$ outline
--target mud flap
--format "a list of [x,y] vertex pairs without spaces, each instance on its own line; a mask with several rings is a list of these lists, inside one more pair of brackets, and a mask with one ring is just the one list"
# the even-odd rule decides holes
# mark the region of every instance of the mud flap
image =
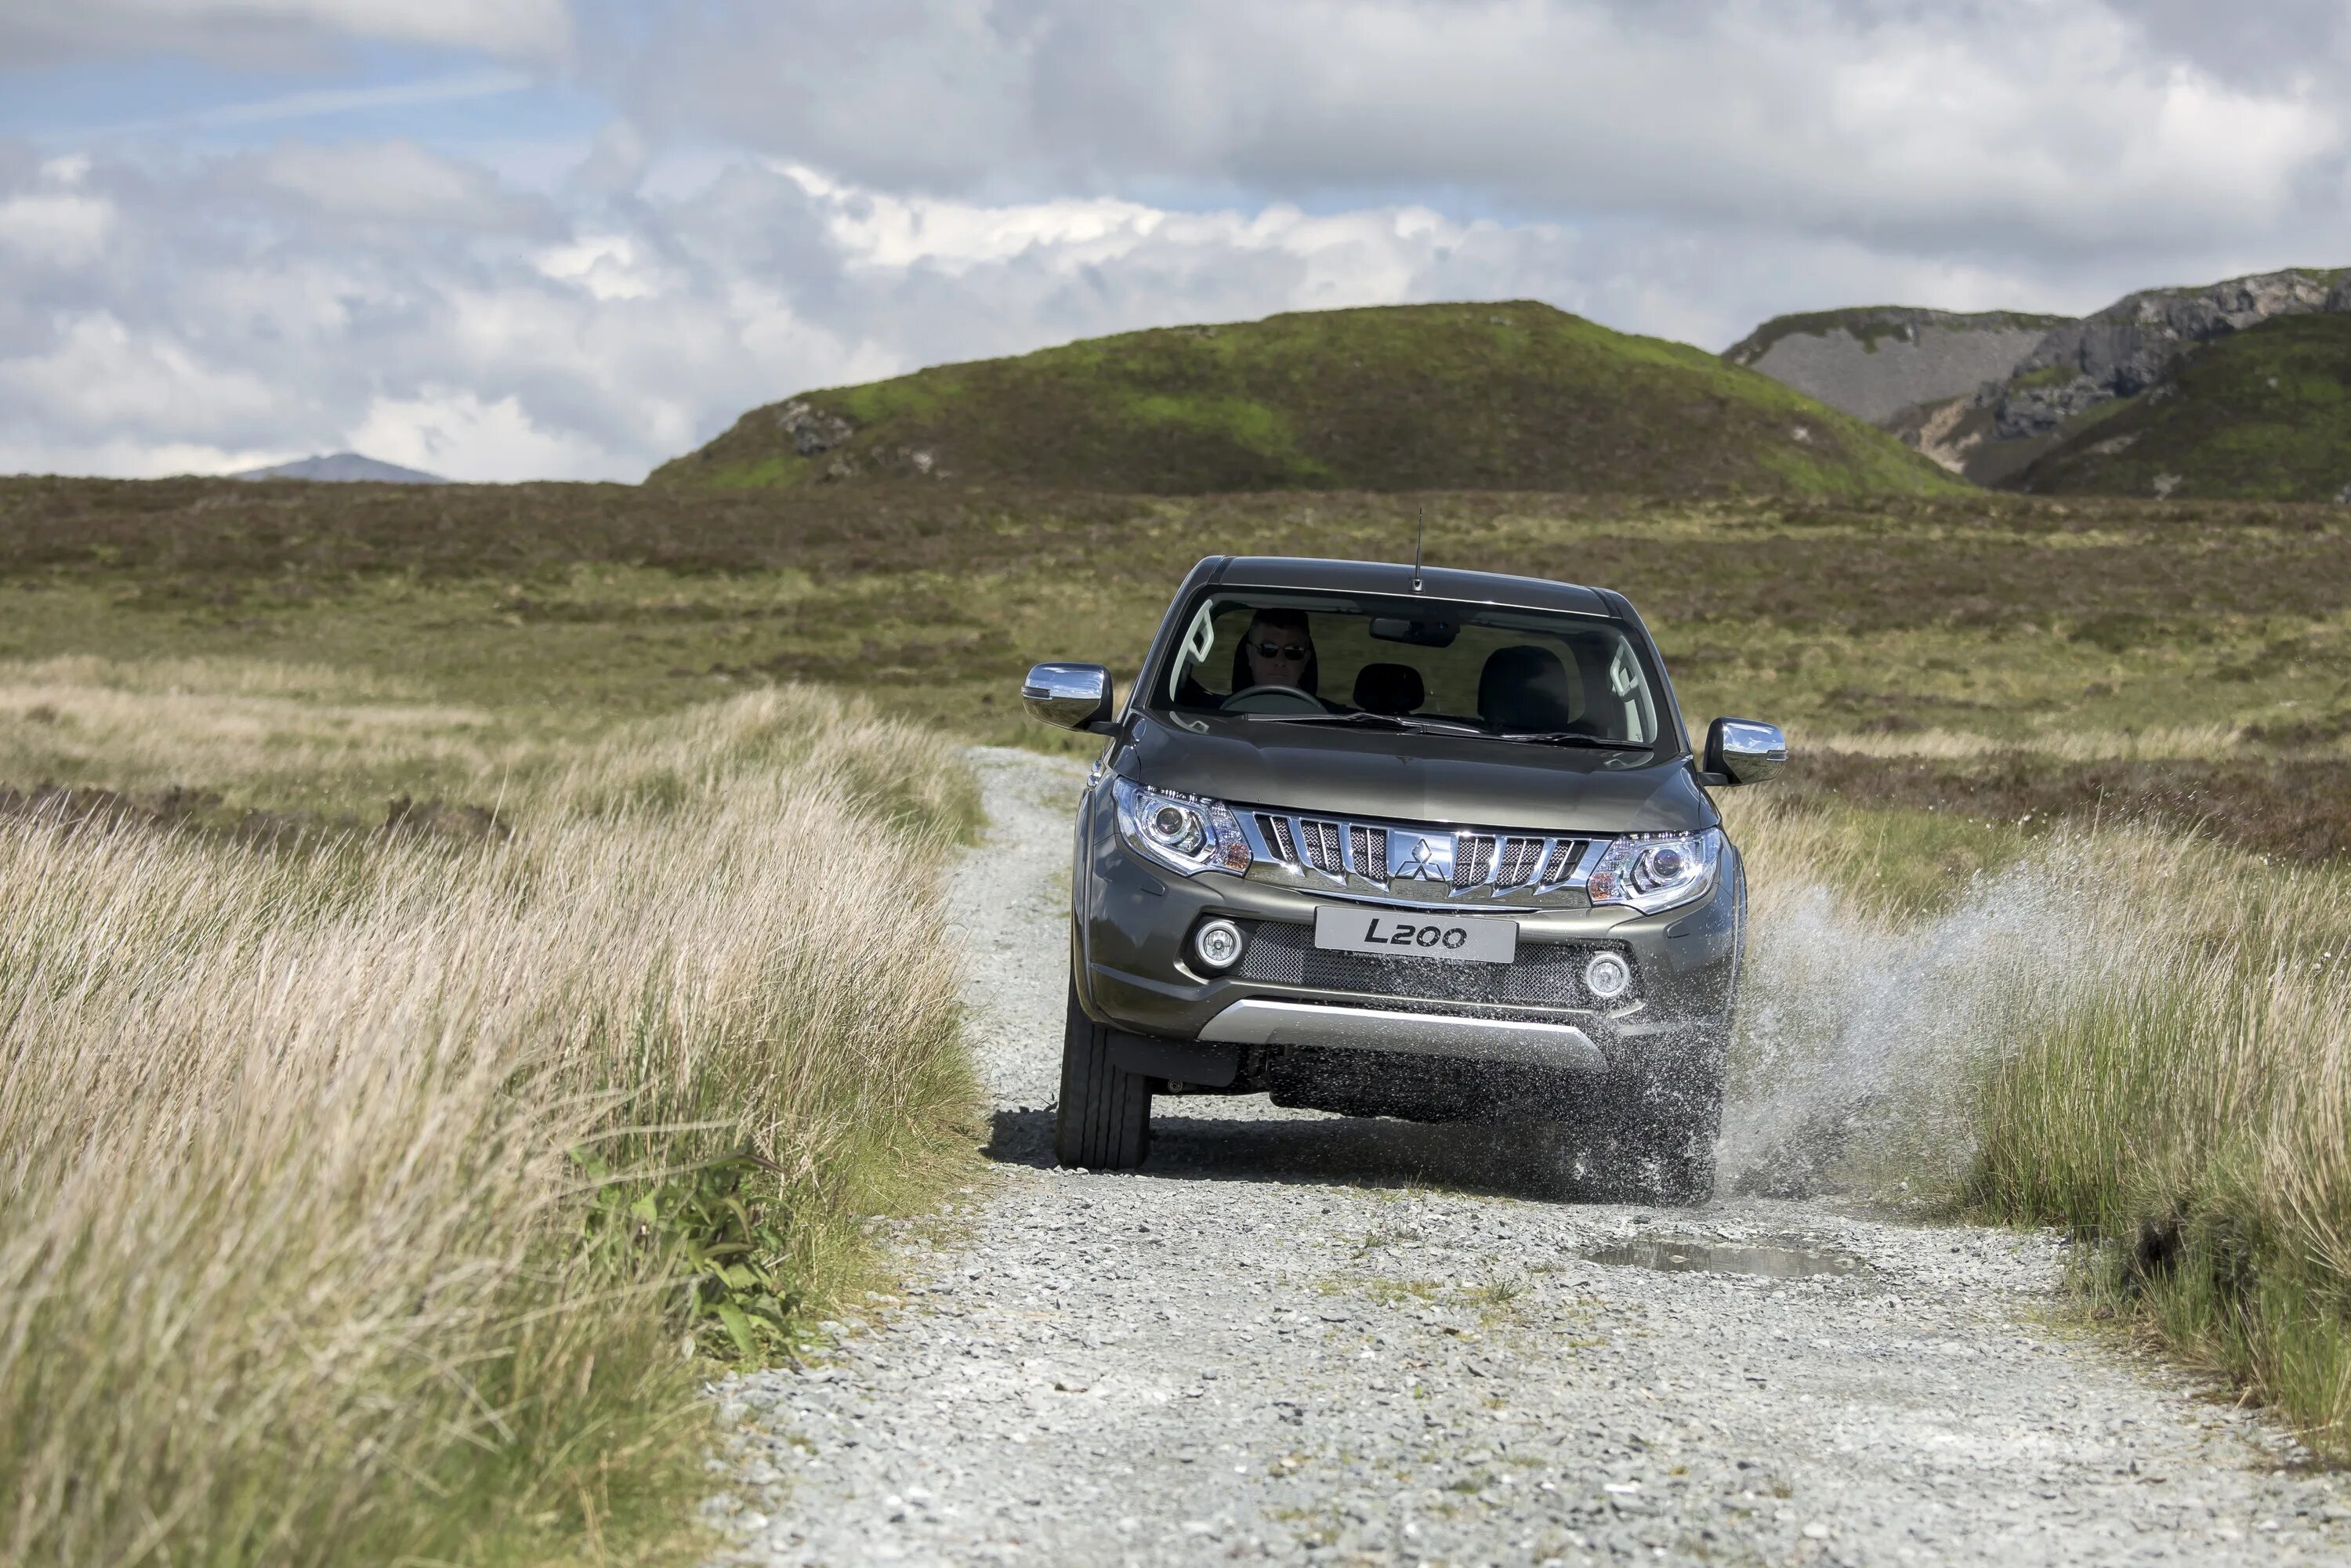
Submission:
[[1239,1071],[1241,1048],[1235,1044],[1167,1040],[1112,1030],[1108,1036],[1109,1059],[1113,1064],[1127,1072],[1212,1088],[1224,1088],[1233,1083]]

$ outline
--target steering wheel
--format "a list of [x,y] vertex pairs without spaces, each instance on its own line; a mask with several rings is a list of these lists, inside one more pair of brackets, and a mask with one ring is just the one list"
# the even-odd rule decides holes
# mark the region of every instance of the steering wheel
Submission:
[[1221,712],[1243,714],[1322,714],[1329,711],[1318,698],[1298,687],[1270,684],[1249,686],[1234,692],[1221,705]]

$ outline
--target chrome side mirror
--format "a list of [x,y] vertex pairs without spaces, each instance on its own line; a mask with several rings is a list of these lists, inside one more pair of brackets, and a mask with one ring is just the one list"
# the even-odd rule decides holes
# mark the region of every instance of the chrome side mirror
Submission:
[[1702,766],[1710,782],[1741,786],[1767,781],[1780,775],[1788,762],[1786,736],[1778,726],[1750,720],[1718,717],[1709,727]]
[[1024,706],[1031,716],[1056,727],[1084,731],[1112,720],[1112,682],[1107,667],[1094,664],[1049,663],[1033,665],[1020,689]]

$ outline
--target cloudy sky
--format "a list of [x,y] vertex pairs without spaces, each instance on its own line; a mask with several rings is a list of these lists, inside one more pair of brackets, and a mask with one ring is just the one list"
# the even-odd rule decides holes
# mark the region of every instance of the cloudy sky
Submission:
[[758,404],[799,390],[1142,326],[1374,302],[1534,297],[1618,327],[1721,348],[1771,313],[1868,301],[2085,311],[2134,287],[2351,258],[2351,6],[2330,0],[0,0],[0,472],[209,473],[345,447],[465,479],[636,478]]

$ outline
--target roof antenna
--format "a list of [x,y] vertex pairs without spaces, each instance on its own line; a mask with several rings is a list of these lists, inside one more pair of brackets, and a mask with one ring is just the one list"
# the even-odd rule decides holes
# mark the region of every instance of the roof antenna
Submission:
[[1412,590],[1416,593],[1423,591],[1422,570],[1423,546],[1426,520],[1426,506],[1418,509],[1416,517],[1415,561],[1413,569]]

